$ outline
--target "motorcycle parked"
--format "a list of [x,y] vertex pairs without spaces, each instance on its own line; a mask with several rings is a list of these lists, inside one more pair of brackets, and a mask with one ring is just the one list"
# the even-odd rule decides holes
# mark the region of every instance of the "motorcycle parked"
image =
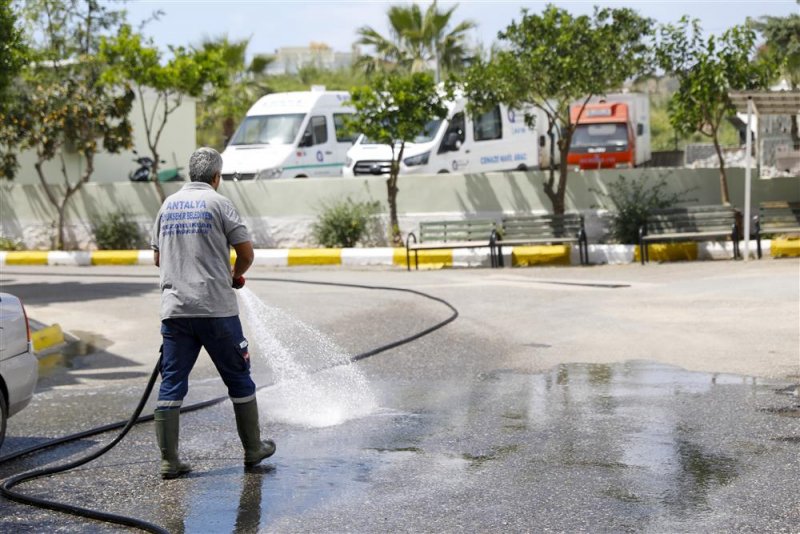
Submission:
[[[154,160],[148,156],[139,156],[136,150],[132,151],[137,157],[132,160],[140,166],[129,174],[129,180],[136,182],[145,182],[150,181]],[[175,167],[158,171],[158,182],[186,181],[180,172],[184,167]],[[166,160],[160,160],[160,163],[166,163]]]

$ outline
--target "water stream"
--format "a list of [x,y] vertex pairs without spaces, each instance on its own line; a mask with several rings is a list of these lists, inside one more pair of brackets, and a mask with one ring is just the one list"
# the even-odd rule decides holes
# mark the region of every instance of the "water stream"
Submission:
[[341,424],[347,420],[367,416],[378,409],[376,398],[364,376],[355,364],[351,363],[349,355],[324,334],[280,309],[265,303],[247,287],[238,291],[243,321],[250,345],[251,361],[253,365],[266,364],[272,371],[277,385],[261,390],[258,395],[260,411],[267,420],[309,427],[323,427]]

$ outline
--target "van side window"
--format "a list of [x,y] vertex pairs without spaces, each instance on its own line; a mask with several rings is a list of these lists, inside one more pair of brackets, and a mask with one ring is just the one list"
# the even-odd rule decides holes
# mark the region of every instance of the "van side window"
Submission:
[[326,142],[328,138],[327,125],[325,116],[312,116],[307,129],[312,135],[312,145],[322,144]]
[[500,110],[499,106],[495,106],[493,109],[475,118],[473,129],[474,137],[475,141],[498,139],[502,138],[502,123]]
[[458,149],[454,141],[458,141],[459,144],[463,144],[465,140],[465,116],[464,112],[460,112],[453,115],[453,117],[449,120],[449,124],[438,152],[439,153],[456,150]]
[[348,142],[352,143],[358,137],[358,133],[348,131],[346,127],[346,120],[353,115],[350,113],[333,113],[333,119],[336,138],[337,142]]

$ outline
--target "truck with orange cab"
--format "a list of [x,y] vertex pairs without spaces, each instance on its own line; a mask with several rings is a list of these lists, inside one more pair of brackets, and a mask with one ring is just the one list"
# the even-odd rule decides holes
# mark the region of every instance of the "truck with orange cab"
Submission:
[[568,155],[568,164],[571,169],[589,170],[594,169],[620,169],[640,166],[651,159],[650,113],[648,95],[639,93],[621,93],[593,97],[581,112],[582,102],[575,102],[570,109],[570,122],[576,125]]

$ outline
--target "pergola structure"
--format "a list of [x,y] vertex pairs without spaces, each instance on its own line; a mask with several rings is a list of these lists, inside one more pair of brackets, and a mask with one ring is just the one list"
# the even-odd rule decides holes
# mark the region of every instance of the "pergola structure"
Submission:
[[737,111],[747,113],[745,178],[744,225],[744,258],[746,262],[749,258],[750,229],[751,213],[751,191],[752,141],[751,130],[753,114],[762,115],[800,115],[800,91],[731,91],[729,96]]

